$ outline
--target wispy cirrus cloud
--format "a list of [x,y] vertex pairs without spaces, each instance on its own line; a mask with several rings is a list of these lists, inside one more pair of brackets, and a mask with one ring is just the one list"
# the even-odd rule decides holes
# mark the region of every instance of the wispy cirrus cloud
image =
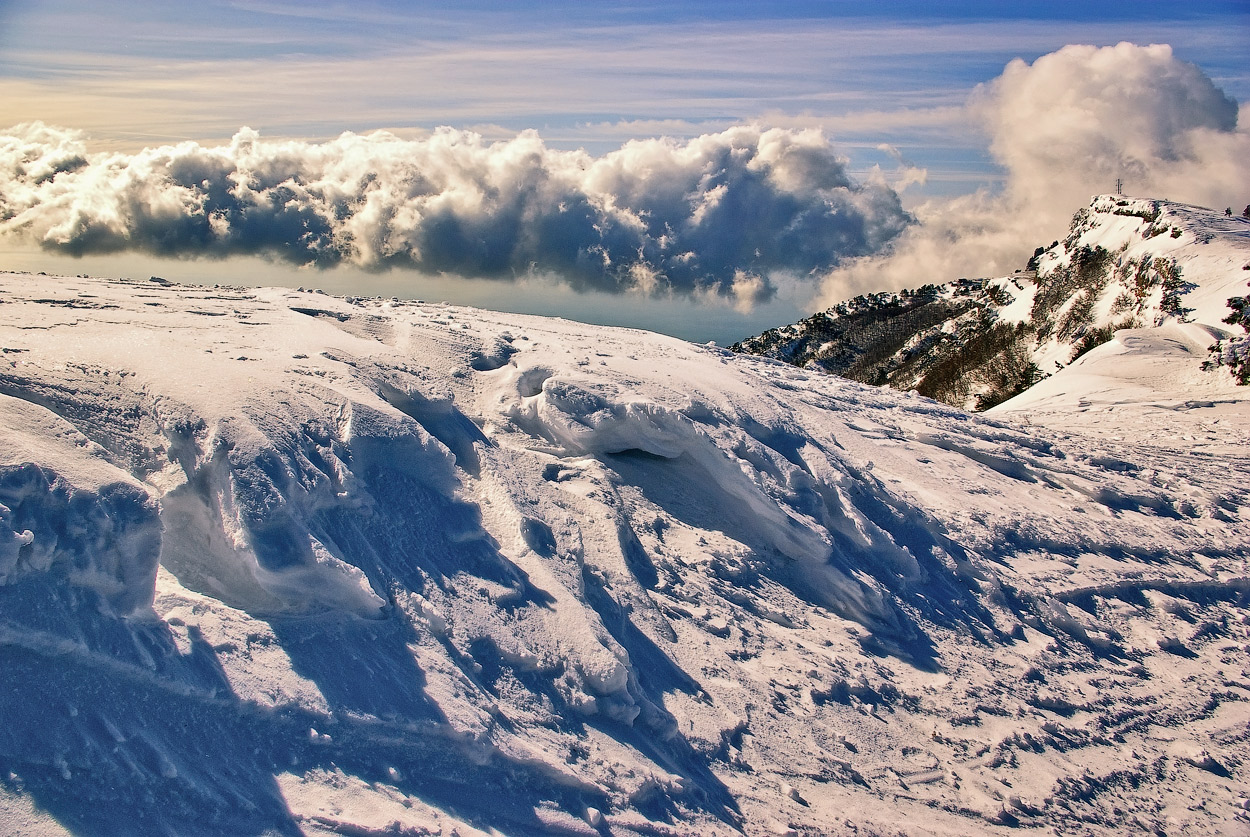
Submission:
[[513,132],[537,127],[550,144],[575,144],[585,134],[578,125],[619,126],[618,133],[597,131],[597,151],[645,135],[638,126],[666,122],[673,136],[688,138],[708,132],[707,123],[774,122],[773,115],[806,120],[843,140],[860,141],[859,131],[894,130],[888,141],[905,144],[931,141],[974,144],[965,124],[928,117],[960,105],[970,87],[996,74],[1014,57],[1034,58],[1070,42],[1170,41],[1180,54],[1194,54],[1231,73],[1245,61],[1244,39],[1224,22],[1117,21],[1109,23],[1044,20],[892,20],[880,17],[771,18],[674,13],[655,23],[623,10],[617,14],[568,7],[559,15],[522,8],[407,11],[397,4],[367,4],[351,9],[303,4],[206,4],[200,16],[182,4],[132,3],[113,9],[86,5],[72,15],[35,17],[28,27],[12,26],[0,54],[0,109],[16,121],[37,120],[83,128],[97,141],[135,150],[144,144],[131,137],[223,140],[242,124],[255,125],[269,136],[333,137],[342,131],[496,123]]

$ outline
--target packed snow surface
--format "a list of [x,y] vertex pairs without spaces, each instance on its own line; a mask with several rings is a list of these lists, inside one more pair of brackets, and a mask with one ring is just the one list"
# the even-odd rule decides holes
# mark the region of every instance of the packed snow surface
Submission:
[[[1246,830],[1250,736],[1250,477],[1245,400],[1232,394],[1190,443],[1156,437],[1157,415],[1127,410],[1116,434],[1045,429],[1017,412],[979,417],[917,397],[647,333],[426,303],[334,298],[319,293],[0,273],[0,832],[42,834],[997,834],[1025,824],[1058,834],[1212,834]],[[1202,401],[1171,405],[1167,416],[1218,409]]]

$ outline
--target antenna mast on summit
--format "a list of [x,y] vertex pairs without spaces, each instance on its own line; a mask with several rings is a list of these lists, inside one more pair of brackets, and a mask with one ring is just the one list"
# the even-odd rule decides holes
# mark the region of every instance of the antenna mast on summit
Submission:
[[1117,178],[1115,189],[1115,193],[1118,195],[1123,195],[1123,183],[1122,178]]

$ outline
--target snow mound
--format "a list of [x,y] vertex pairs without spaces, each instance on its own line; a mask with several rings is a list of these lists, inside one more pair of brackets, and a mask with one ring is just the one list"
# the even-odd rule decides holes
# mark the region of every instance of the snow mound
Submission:
[[1210,451],[1076,436],[969,414],[922,398],[646,333],[459,308],[274,289],[248,290],[0,274],[0,655],[13,688],[0,693],[0,813],[49,832],[303,833],[724,834],[853,830],[991,834],[1021,824],[1104,834],[1135,828],[1217,830],[1245,821],[1230,800],[1249,791],[1241,768],[1247,737],[1248,464],[1233,425],[1212,425]]

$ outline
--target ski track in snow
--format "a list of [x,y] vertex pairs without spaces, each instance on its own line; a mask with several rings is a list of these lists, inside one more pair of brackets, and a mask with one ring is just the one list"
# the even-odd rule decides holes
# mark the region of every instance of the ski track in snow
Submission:
[[332,297],[313,292],[0,274],[0,710],[0,831],[37,834],[999,834],[1023,825],[1058,834],[1211,834],[1246,830],[1250,731],[1250,466],[1244,393],[1165,404],[1107,384],[1096,397],[1072,375],[1097,369],[1098,351],[1046,382],[1076,394],[978,417],[930,401],[647,333],[435,304]]

